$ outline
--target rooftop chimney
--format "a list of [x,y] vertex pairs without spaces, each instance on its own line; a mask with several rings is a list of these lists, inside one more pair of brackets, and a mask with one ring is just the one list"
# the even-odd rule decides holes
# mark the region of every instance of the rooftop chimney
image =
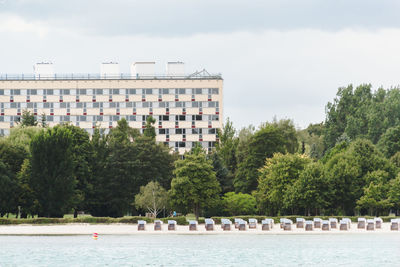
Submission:
[[131,65],[131,75],[135,77],[145,76],[150,77],[154,77],[155,75],[155,62],[136,62]]
[[183,76],[185,75],[184,68],[184,63],[182,62],[167,62],[166,67],[166,75],[169,76]]
[[102,63],[100,67],[100,74],[101,78],[106,79],[110,79],[119,77],[121,75],[120,73],[119,64],[115,62],[105,62],[107,63]]
[[50,62],[42,62],[40,63],[36,63],[33,67],[35,79],[53,79],[55,76],[54,67],[52,63]]

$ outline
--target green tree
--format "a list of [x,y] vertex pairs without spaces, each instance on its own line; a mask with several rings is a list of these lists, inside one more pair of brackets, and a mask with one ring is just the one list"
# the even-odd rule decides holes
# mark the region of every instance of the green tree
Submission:
[[332,187],[333,198],[336,201],[332,204],[337,213],[343,213],[347,215],[351,215],[355,213],[356,203],[364,193],[364,187],[369,185],[367,178],[368,173],[380,170],[387,172],[389,177],[394,177],[396,172],[395,166],[388,161],[375,147],[370,141],[361,139],[353,142],[343,151],[332,156],[326,163],[326,175]]
[[156,134],[155,130],[154,125],[156,121],[152,116],[148,116],[146,120],[146,125],[143,133],[145,137],[146,136],[155,139],[156,135]]
[[236,136],[236,130],[233,126],[232,122],[228,118],[226,122],[223,126],[222,130],[218,130],[218,136],[220,141],[216,145],[216,150],[223,163],[229,172],[229,176],[232,177],[236,171],[237,165],[236,151],[238,146],[239,140]]
[[398,152],[400,152],[400,125],[397,125],[399,126],[389,128],[386,131],[381,137],[377,145],[377,146],[384,155],[388,158],[392,157],[392,156]]
[[222,198],[223,205],[225,210],[229,216],[246,215],[252,215],[256,213],[256,200],[254,196],[247,194],[231,192],[229,192],[224,194]]
[[15,208],[16,204],[14,195],[17,188],[17,184],[16,182],[13,174],[9,169],[6,164],[3,163],[1,159],[0,160],[0,217],[4,216],[6,213],[15,212]]
[[276,215],[292,213],[293,215],[295,208],[285,202],[288,198],[286,195],[290,192],[289,188],[298,180],[301,173],[304,169],[311,161],[307,156],[298,154],[287,154],[275,153],[272,158],[267,158],[265,165],[260,170],[259,184],[255,195],[257,199],[258,209],[261,213],[265,212],[267,214],[272,215]]
[[258,169],[263,166],[266,158],[272,157],[273,153],[279,152],[283,153],[286,152],[286,147],[282,132],[277,128],[270,124],[265,124],[252,136],[248,145],[248,150],[247,155],[242,162],[239,163],[234,182],[235,191],[240,192],[249,193],[257,188],[257,181],[259,174]]
[[308,164],[300,174],[298,179],[293,184],[289,186],[284,199],[286,209],[296,208],[299,211],[303,211],[304,214],[309,216],[312,214],[317,215],[322,213],[320,211],[325,209],[329,204],[331,190],[328,181],[324,176],[324,166],[318,162],[309,164]]
[[144,209],[151,213],[155,219],[161,211],[167,207],[168,201],[168,194],[166,190],[157,182],[150,181],[146,186],[140,186],[140,192],[135,197],[135,204],[137,208]]
[[389,184],[388,199],[391,205],[395,210],[396,211],[396,215],[399,215],[400,205],[400,174],[398,174],[396,178],[391,180]]
[[219,198],[220,186],[218,182],[210,160],[206,156],[204,152],[197,152],[199,153],[186,154],[184,159],[175,162],[175,168],[174,172],[175,176],[171,182],[171,189],[169,192],[172,206],[185,212],[192,210],[194,213],[197,219],[204,208],[207,207],[213,206]]
[[89,134],[83,129],[79,127],[68,124],[62,126],[71,131],[72,138],[71,151],[72,156],[73,160],[74,169],[73,174],[77,182],[76,187],[76,193],[74,207],[74,217],[77,218],[77,212],[86,209],[85,202],[86,195],[87,195],[89,190],[91,190],[91,185],[88,183],[91,179],[92,172],[90,167],[90,160],[92,156],[93,152],[90,142]]
[[27,110],[23,110],[20,122],[20,124],[22,127],[27,126],[37,126],[38,123],[36,117],[31,112]]
[[76,180],[74,176],[74,164],[72,152],[72,145],[73,139],[71,130],[62,126],[55,126],[55,127],[43,130],[37,135],[33,137],[30,146],[30,150],[32,154],[31,163],[31,175],[29,185],[35,193],[35,197],[38,201],[39,206],[39,216],[56,217],[61,217],[73,207],[75,192]]

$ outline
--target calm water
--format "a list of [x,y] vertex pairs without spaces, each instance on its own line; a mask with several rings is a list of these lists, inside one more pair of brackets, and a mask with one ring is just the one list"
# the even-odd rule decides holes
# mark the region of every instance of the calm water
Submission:
[[325,266],[400,266],[400,234],[369,234],[352,235],[223,235],[163,235],[99,236],[99,240],[93,240],[91,236],[0,236],[0,266],[150,266],[231,266],[246,265],[259,266],[267,264],[277,266],[291,266],[295,265],[308,266],[312,265]]

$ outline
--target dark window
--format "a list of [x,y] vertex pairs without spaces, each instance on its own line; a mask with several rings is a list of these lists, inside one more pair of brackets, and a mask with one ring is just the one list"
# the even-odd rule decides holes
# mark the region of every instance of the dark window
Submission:
[[159,134],[166,134],[166,129],[159,129]]
[[127,94],[135,95],[136,93],[136,89],[127,89]]
[[184,147],[185,147],[185,142],[175,142],[175,147],[181,147],[179,148]]
[[153,94],[152,90],[153,91],[154,90],[150,89],[144,89],[144,94]]
[[216,129],[214,128],[210,128],[212,129],[208,129],[208,134],[216,134]]
[[202,119],[202,115],[192,115],[192,120],[195,121],[201,121]]
[[178,121],[186,121],[186,116],[184,115],[176,115],[175,120]]
[[118,95],[119,93],[119,89],[112,89],[112,94],[114,95]]
[[212,94],[217,94],[218,96],[219,92],[219,89],[217,88],[212,88]]

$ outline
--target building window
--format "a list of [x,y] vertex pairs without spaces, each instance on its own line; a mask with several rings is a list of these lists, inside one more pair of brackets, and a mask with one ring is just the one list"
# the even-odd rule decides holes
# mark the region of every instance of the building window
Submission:
[[192,115],[192,120],[195,121],[202,121],[202,115]]
[[136,89],[127,89],[127,94],[134,95],[136,94]]
[[153,94],[153,89],[143,89],[143,93],[147,95]]

